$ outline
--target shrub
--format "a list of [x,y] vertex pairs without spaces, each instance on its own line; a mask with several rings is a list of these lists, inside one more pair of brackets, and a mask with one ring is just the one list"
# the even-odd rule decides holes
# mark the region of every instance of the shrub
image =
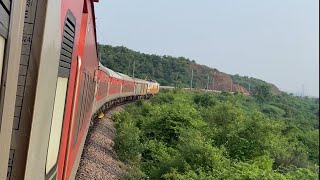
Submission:
[[199,93],[201,94],[196,94],[194,97],[194,103],[198,105],[199,106],[203,106],[207,107],[210,106],[214,106],[216,102],[213,97],[208,94],[210,93]]
[[213,94],[197,92],[187,92],[180,90],[164,92],[148,101],[142,101],[127,107],[126,111],[113,116],[118,131],[115,146],[120,159],[129,161],[136,172],[128,172],[126,179],[139,179],[143,178],[172,180],[197,179],[201,180],[224,179],[317,179],[319,159],[319,118],[313,112],[319,108],[314,99],[293,97],[286,94],[267,98],[262,101],[257,98],[231,94],[226,92],[219,94]]
[[124,115],[117,118],[127,118],[129,119],[122,119],[121,124],[119,124],[117,130],[117,134],[115,138],[115,146],[114,146],[116,151],[119,156],[120,160],[127,162],[134,162],[138,161],[139,155],[141,152],[140,135],[140,131],[130,119],[124,114]]

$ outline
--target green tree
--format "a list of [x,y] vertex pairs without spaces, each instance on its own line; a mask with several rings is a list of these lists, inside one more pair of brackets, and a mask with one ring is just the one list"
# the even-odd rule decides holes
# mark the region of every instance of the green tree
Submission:
[[126,175],[127,179],[138,179],[147,177],[157,180],[198,179],[202,180],[223,179],[317,179],[319,173],[318,169],[319,165],[319,118],[314,112],[320,108],[316,99],[296,97],[288,94],[276,95],[266,101],[261,101],[256,97],[250,97],[239,94],[222,93],[218,94],[212,94],[200,92],[189,92],[178,89],[170,91],[163,91],[157,96],[147,101],[139,101],[127,107],[126,111],[112,116],[116,123],[117,133],[115,146],[120,159],[129,161],[133,169]]
[[253,95],[257,98],[258,102],[262,103],[268,101],[272,98],[271,87],[270,85],[266,84],[262,84],[257,86],[256,85]]

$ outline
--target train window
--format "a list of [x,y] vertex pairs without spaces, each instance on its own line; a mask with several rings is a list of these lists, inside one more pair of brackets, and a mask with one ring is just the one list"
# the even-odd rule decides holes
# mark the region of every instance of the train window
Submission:
[[62,40],[61,49],[61,53],[59,62],[58,73],[54,106],[51,124],[51,128],[49,137],[49,141],[47,153],[46,168],[46,178],[51,177],[52,173],[54,173],[57,166],[57,161],[59,152],[61,136],[64,116],[66,100],[71,65],[73,51],[75,31],[75,19],[71,12],[69,11],[66,18],[65,23]]
[[84,81],[84,87],[82,97],[81,110],[81,114],[79,123],[78,132],[82,129],[83,122],[85,118],[87,105],[88,95],[87,97],[88,91],[88,77],[87,73],[84,73],[84,77],[83,75]]
[[68,78],[66,78],[58,77],[56,93],[54,107],[53,115],[52,119],[54,120],[52,123],[50,137],[47,161],[46,172],[47,174],[49,170],[53,168],[56,163],[59,149],[62,124],[64,114],[65,102],[67,92],[67,88]]
[[83,113],[84,104],[86,103],[83,103],[84,99],[84,93],[85,87],[84,87],[86,82],[85,81],[85,74],[83,71],[82,76],[82,78],[80,88],[80,94],[78,96],[78,106],[77,113],[76,117],[75,122],[76,123],[74,128],[73,143],[72,145],[74,148],[78,139],[78,135],[80,128],[80,122],[82,118],[84,111]]
[[76,123],[75,127],[73,143],[73,147],[76,145],[78,138],[79,133],[83,127],[85,121],[88,115],[88,113],[91,107],[92,107],[93,99],[92,92],[94,87],[93,84],[94,82],[90,75],[84,72],[83,71],[82,80],[80,94],[78,98],[79,98],[77,115],[76,119]]

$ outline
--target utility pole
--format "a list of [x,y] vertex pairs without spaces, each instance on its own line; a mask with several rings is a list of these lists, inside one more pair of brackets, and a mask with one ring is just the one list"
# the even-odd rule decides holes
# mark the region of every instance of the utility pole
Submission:
[[206,87],[208,91],[209,89],[209,75],[208,73],[207,80],[207,86]]
[[129,61],[129,65],[127,70],[127,74],[130,75],[129,72],[130,74],[131,61]]
[[192,69],[191,82],[190,90],[192,90],[193,78],[193,69]]
[[134,58],[133,67],[133,72],[132,75],[133,73],[133,77],[134,79],[135,67],[135,60]]
[[214,90],[214,76],[212,76],[212,90]]
[[175,86],[178,87],[177,81],[179,76],[179,72],[177,72],[177,74],[175,82]]

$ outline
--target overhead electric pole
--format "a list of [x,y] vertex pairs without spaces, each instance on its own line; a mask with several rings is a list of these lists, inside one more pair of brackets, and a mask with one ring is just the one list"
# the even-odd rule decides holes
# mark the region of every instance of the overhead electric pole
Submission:
[[209,89],[209,78],[210,78],[208,73],[207,80],[207,86],[206,87],[208,91]]
[[192,70],[191,79],[191,83],[190,90],[192,90],[193,80],[193,68]]
[[212,76],[212,90],[214,90],[214,76]]
[[133,67],[133,71],[132,75],[133,73],[133,79],[134,77],[135,73],[134,75],[135,71],[135,60],[134,58]]
[[131,63],[129,60],[129,65],[127,70],[127,74],[130,75],[130,71]]
[[177,71],[175,82],[175,87],[178,87],[178,82],[177,84],[178,78],[179,73]]

